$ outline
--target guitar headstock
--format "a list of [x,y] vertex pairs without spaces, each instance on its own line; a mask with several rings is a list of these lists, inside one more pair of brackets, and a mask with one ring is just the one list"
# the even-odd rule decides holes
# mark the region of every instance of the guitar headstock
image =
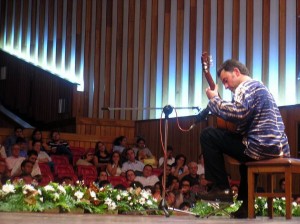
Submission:
[[202,68],[205,73],[209,72],[209,69],[212,64],[212,56],[208,55],[207,52],[203,52],[201,57],[202,67]]

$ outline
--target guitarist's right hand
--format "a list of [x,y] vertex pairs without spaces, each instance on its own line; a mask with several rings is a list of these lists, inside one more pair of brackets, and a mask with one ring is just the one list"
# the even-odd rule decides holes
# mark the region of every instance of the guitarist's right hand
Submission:
[[218,96],[218,85],[215,85],[215,88],[213,90],[209,87],[206,88],[206,94],[208,98],[209,99],[214,98],[212,97]]

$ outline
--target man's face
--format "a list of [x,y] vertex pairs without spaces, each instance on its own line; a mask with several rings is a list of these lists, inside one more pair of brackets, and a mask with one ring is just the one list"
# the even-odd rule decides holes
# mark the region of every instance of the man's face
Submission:
[[18,137],[23,137],[23,130],[19,128],[17,130],[16,128],[15,135]]
[[152,168],[149,166],[145,166],[143,170],[143,175],[144,177],[148,177],[152,175]]
[[172,150],[168,150],[167,153],[167,157],[171,159],[173,155],[173,151]]
[[39,153],[41,148],[41,143],[39,142],[35,142],[33,148],[35,151]]
[[23,168],[22,166],[22,169],[23,173],[30,174],[32,173],[33,168],[33,164],[29,162],[27,162],[24,166]]
[[135,161],[135,156],[134,151],[130,149],[130,150],[127,151],[127,156],[128,160],[132,162]]
[[33,163],[35,163],[37,159],[37,156],[35,155],[30,155],[32,156],[28,157],[29,158],[27,159]]
[[58,141],[60,138],[60,134],[58,132],[54,132],[52,135],[52,139],[55,141]]
[[134,181],[135,177],[136,177],[134,172],[132,171],[128,171],[126,176],[128,181]]
[[182,193],[186,193],[189,192],[190,188],[190,183],[187,181],[183,181],[182,184]]
[[189,168],[188,166],[190,174],[192,175],[196,175],[198,170],[198,167],[196,163],[193,163],[189,164]]
[[19,156],[20,150],[20,146],[18,144],[14,144],[16,145],[13,145],[12,150],[12,156],[17,157]]
[[239,75],[240,74],[238,69],[236,68],[231,72],[223,70],[220,75],[220,78],[225,88],[230,90],[230,91],[234,93],[236,89],[240,83],[240,80],[238,79]]

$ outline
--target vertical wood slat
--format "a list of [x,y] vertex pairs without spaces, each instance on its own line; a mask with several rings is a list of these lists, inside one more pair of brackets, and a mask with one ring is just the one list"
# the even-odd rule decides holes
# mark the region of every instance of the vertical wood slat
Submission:
[[66,24],[66,35],[65,50],[66,48],[65,55],[65,69],[68,70],[70,69],[71,60],[72,54],[71,56],[72,50],[71,52],[72,36],[72,22],[73,4],[73,0],[67,0],[67,7]]
[[[111,59],[111,48],[112,44],[111,40],[112,36],[112,17],[113,5],[113,1],[107,1],[107,6],[106,31],[106,40],[105,47],[106,45],[105,56],[106,54],[105,62],[106,60],[105,67],[105,90],[104,101],[104,105],[110,105],[110,79],[111,69],[110,65]],[[109,113],[108,111],[104,111],[104,119],[109,118]]]
[[[129,0],[129,6],[128,27],[128,37],[127,64],[128,64],[127,69],[127,95],[126,100],[127,104],[129,107],[133,107],[133,91],[136,91],[136,86],[134,86],[133,81],[133,73],[134,53],[134,38],[135,10],[135,1],[133,0]],[[126,111],[125,119],[127,120],[131,120],[132,118],[132,111]]]
[[[227,43],[224,43],[224,22],[223,24],[224,18],[224,1],[218,1],[217,6],[217,25],[218,23],[217,30],[217,53],[216,64],[219,65],[222,63],[223,63],[224,53],[223,54],[224,45]],[[220,83],[218,91],[222,97],[223,89]],[[216,81],[218,81],[217,78]]]
[[[117,37],[116,42],[117,40],[116,47],[116,67],[115,86],[115,103],[116,107],[121,107],[122,81],[122,60],[123,40],[123,18],[124,14],[123,10],[124,2],[123,0],[118,0],[117,11]],[[118,111],[115,111],[115,117],[116,119],[120,119],[120,111],[116,110]]]
[[263,34],[262,41],[262,57],[263,61],[262,66],[262,81],[267,87],[269,84],[269,80],[268,76],[269,72],[269,51],[270,39],[269,41],[270,35],[270,0],[263,0],[263,16],[262,14],[263,21],[262,36]]
[[162,103],[163,105],[167,105],[168,103],[169,82],[169,62],[170,56],[169,58],[170,46],[170,27],[171,7],[171,0],[165,0],[165,4],[164,23],[164,31],[163,50],[163,85],[162,90],[163,88]]
[[94,91],[93,104],[93,108],[92,117],[95,118],[98,116],[99,112],[99,95],[101,90],[100,90],[99,86],[100,76],[96,74],[100,74],[100,63],[97,62],[100,62],[101,44],[101,27],[102,7],[102,1],[97,1],[96,4],[96,22],[95,41],[95,49],[98,49],[95,51],[95,55],[94,74]]
[[182,81],[182,77],[183,71],[182,73],[183,66],[182,61],[183,63],[183,39],[184,23],[183,25],[184,19],[184,0],[178,0],[177,3],[177,18],[176,37],[176,84],[175,91],[176,89],[175,96],[175,101],[176,105],[181,105],[182,100],[181,93],[182,89],[181,85]]
[[239,18],[240,14],[240,0],[233,0],[233,12],[232,19],[233,17],[232,24],[232,58],[237,59],[239,59],[239,34],[240,28],[239,30],[240,22],[240,21],[234,18]]
[[54,36],[54,1],[49,1],[48,6],[48,32],[47,53],[46,57],[49,64],[51,64],[53,63],[52,58],[53,60]]
[[188,95],[189,97],[188,101],[188,105],[194,105],[195,100],[194,97],[194,93],[196,88],[199,88],[195,86],[195,80],[196,70],[195,72],[196,66],[196,46],[196,34],[197,14],[197,1],[195,0],[191,0],[190,5],[190,33],[189,38],[190,36],[189,45],[189,91]]
[[24,52],[26,52],[28,46],[27,45],[27,40],[28,26],[29,22],[28,20],[29,0],[24,0],[23,2],[22,15],[23,13],[22,24],[22,29],[21,46],[21,50]]
[[246,19],[246,37],[247,35],[246,44],[246,65],[249,69],[250,74],[254,73],[253,72],[253,68],[252,70],[253,64],[253,24],[253,9],[254,11],[253,5],[253,1],[247,1],[246,6],[247,4],[246,14],[247,12]]
[[[140,24],[139,31],[140,29],[139,42],[139,48],[138,65],[139,63],[138,72],[138,97],[139,95],[138,102],[138,107],[141,108],[143,107],[144,91],[143,92],[144,86],[144,77],[145,57],[145,45],[146,25],[146,18],[147,8],[146,1],[141,1],[140,4]],[[138,119],[142,119],[143,111],[139,110],[138,113]]]
[[13,44],[14,48],[19,49],[19,40],[21,35],[20,30],[21,32],[21,24],[20,20],[22,19],[21,16],[21,1],[16,1],[15,4],[14,10],[15,10],[14,27],[14,37]]
[[286,0],[279,0],[279,75],[278,79],[279,90],[278,94],[280,100],[284,99],[285,95],[285,80],[286,62],[285,64],[286,54],[285,48],[286,40]]
[[[211,2],[209,1],[204,1],[203,4],[203,31],[202,46],[203,52],[208,52],[209,54],[210,44],[210,37],[211,29],[210,31],[211,15]],[[208,84],[205,77],[202,74],[202,90],[204,90],[207,88]],[[207,98],[205,94],[202,94],[202,102],[207,102]]]
[[39,11],[39,25],[38,42],[38,59],[40,63],[43,63],[44,58],[44,50],[45,52],[44,43],[44,38],[45,20],[45,8],[46,0],[40,0],[38,11]]
[[11,40],[12,36],[13,28],[13,16],[8,16],[13,14],[13,8],[14,2],[12,1],[7,1],[7,11],[6,24],[7,26],[6,31],[7,35],[6,39],[6,43],[3,44],[11,45],[9,44],[14,40]]
[[[296,25],[297,27],[297,31],[296,38],[297,42],[296,59],[296,87],[297,103],[300,103],[300,40],[299,42],[300,38],[300,0],[297,0],[297,11],[296,13],[297,17],[297,21]],[[300,140],[300,139],[298,140],[299,142]],[[300,146],[300,141],[299,144]]]
[[[150,70],[151,68],[150,75],[150,107],[156,107],[156,79],[157,63],[156,56],[157,58],[157,53],[158,33],[158,28],[157,30],[158,24],[158,0],[153,0],[152,3],[152,14],[151,19],[152,17],[151,25],[152,23],[151,29],[152,27],[151,34],[151,47],[150,66]],[[150,113],[153,116],[156,112],[155,110],[151,110]],[[132,118],[137,120],[137,117]]]
[[55,63],[57,67],[61,67],[61,61],[63,56],[62,55],[62,38],[63,29],[62,25],[63,21],[63,2],[65,1],[57,1],[57,30],[55,31],[56,33],[56,61]]

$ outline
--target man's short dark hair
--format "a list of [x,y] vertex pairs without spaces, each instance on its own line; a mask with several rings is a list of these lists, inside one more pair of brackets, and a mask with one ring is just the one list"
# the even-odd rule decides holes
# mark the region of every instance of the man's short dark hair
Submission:
[[238,61],[234,59],[228,59],[230,60],[226,60],[223,64],[222,63],[218,69],[217,74],[219,78],[220,76],[220,75],[223,70],[226,71],[231,72],[235,69],[233,68],[238,68],[241,74],[249,76],[250,74],[248,69],[245,65]]

